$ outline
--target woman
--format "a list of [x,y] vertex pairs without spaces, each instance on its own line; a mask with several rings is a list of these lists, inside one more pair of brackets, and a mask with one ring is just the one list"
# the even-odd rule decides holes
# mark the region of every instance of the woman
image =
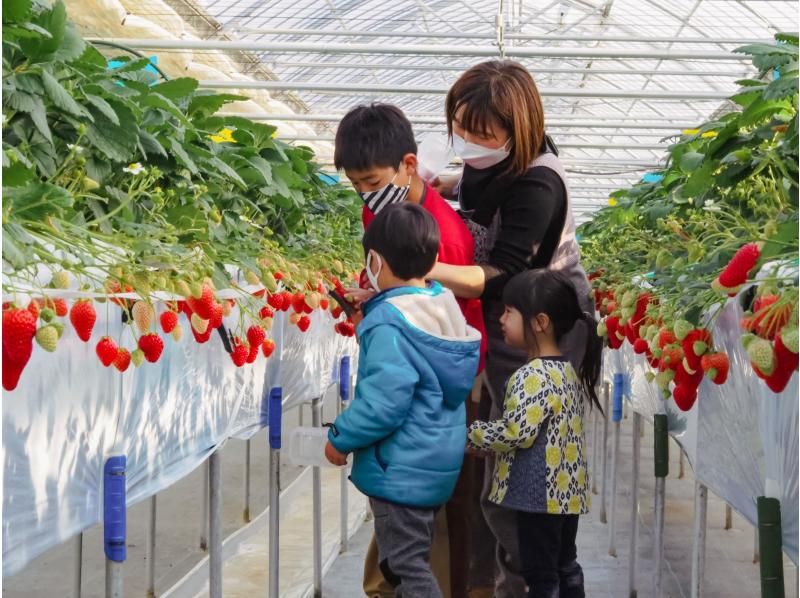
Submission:
[[[482,299],[488,344],[485,377],[490,419],[501,417],[506,382],[514,372],[527,362],[527,354],[505,344],[500,319],[504,309],[502,298],[504,286],[515,274],[530,269],[544,268],[561,272],[571,280],[578,291],[582,309],[593,313],[589,282],[581,266],[565,171],[557,156],[557,149],[545,134],[542,102],[533,78],[520,64],[510,61],[490,61],[475,66],[464,73],[448,92],[446,103],[448,130],[456,153],[465,163],[459,181],[440,181],[439,188],[442,193],[457,198],[475,240],[475,266],[456,266],[437,263],[429,276],[453,290],[457,297]],[[505,510],[488,501],[493,463],[487,456],[481,504],[486,521],[497,539],[496,556],[498,575],[495,581],[495,596],[502,598],[525,595],[525,582],[519,574],[520,564],[515,519]],[[585,327],[578,326],[560,342],[561,351],[579,366],[587,336]]]

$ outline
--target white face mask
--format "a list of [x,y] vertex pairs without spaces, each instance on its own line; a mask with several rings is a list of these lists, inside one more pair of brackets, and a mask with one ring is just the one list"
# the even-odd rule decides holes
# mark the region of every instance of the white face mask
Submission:
[[[366,275],[375,292],[380,292],[380,288],[378,282],[378,277],[382,269],[382,260],[380,255],[372,251],[370,251],[367,256],[365,267]],[[377,263],[377,272],[373,273],[371,268],[373,255]]]
[[502,147],[495,149],[488,148],[471,142],[467,142],[464,138],[454,133],[452,143],[454,152],[462,159],[464,163],[476,169],[484,169],[489,168],[501,162],[511,154],[508,148],[510,141]]

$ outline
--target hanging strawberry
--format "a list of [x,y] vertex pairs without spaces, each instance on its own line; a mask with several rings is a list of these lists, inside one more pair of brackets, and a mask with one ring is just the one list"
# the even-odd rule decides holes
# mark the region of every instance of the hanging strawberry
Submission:
[[118,354],[118,347],[114,340],[107,336],[103,336],[98,342],[96,346],[96,353],[102,364],[106,367],[110,366],[115,360]]
[[88,342],[91,336],[92,331],[97,318],[95,308],[90,300],[80,300],[72,305],[70,312],[70,321],[79,337],[83,342]]
[[138,344],[139,349],[143,352],[146,360],[152,363],[158,361],[163,351],[164,345],[163,341],[156,333],[149,333],[140,337]]

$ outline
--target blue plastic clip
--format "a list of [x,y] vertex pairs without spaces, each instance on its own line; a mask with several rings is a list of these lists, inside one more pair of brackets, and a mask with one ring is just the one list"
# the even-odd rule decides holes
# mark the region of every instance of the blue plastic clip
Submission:
[[275,387],[270,390],[269,399],[269,412],[268,416],[269,426],[269,446],[273,449],[281,449],[281,443],[282,407],[282,387]]
[[612,419],[613,422],[617,422],[621,421],[623,413],[624,376],[622,373],[615,373],[613,381],[613,396]]
[[104,468],[104,488],[103,493],[104,515],[104,548],[107,559],[117,562],[124,562],[126,558],[126,455],[110,457],[106,462]]
[[350,368],[351,362],[349,356],[341,357],[339,373],[339,392],[341,401],[344,402],[350,400],[350,375],[351,377]]

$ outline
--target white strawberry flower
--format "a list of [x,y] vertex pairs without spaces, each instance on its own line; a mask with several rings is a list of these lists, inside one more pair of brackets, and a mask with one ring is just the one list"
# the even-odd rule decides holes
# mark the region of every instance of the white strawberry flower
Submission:
[[140,174],[146,170],[142,164],[137,162],[129,165],[128,167],[123,168],[123,172],[129,173],[135,175]]

